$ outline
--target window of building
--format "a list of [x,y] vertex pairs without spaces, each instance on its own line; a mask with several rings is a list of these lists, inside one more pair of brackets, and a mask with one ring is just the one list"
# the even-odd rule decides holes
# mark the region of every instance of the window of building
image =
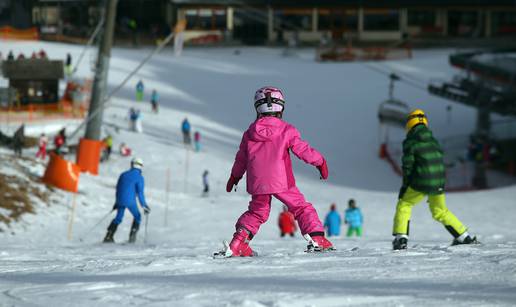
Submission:
[[478,11],[474,10],[469,11],[448,11],[448,30],[450,35],[454,36],[471,37],[480,35],[481,26],[479,22],[479,16]]
[[318,30],[322,31],[333,30],[339,30],[343,32],[353,31],[357,31],[358,27],[358,12],[355,10],[338,10],[320,9],[318,12]]
[[367,10],[364,15],[364,30],[369,31],[399,31],[399,10]]
[[275,24],[277,29],[290,30],[297,30],[310,31],[312,28],[312,9],[276,9],[275,8],[274,13]]
[[512,35],[516,34],[516,11],[506,11],[502,12],[498,11],[499,12],[492,12],[491,18],[492,22],[492,31],[493,35],[503,36],[504,35]]
[[222,9],[189,9],[185,12],[187,23],[187,29],[202,30],[224,30],[226,27],[226,11]]
[[436,12],[431,10],[408,10],[408,15],[407,17],[408,25],[411,26],[430,27],[434,27],[436,23]]

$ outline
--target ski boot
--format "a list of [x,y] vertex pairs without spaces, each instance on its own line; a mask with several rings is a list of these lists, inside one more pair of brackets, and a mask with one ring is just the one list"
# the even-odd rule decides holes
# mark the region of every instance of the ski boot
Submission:
[[223,241],[223,249],[212,256],[215,258],[244,257],[248,257],[257,256],[257,254],[253,251],[249,245],[250,240],[252,239],[252,235],[244,228],[240,228],[234,233],[233,238],[229,244],[227,241]]
[[333,246],[331,242],[324,237],[324,233],[322,232],[315,232],[313,233],[304,235],[304,238],[309,242],[305,251],[306,252],[310,253],[311,252],[320,252],[331,251],[336,250]]
[[454,238],[453,243],[452,241],[452,246],[466,244],[480,244],[479,240],[478,242],[475,235],[473,237],[467,232],[466,232],[464,233],[458,237]]
[[405,250],[407,249],[408,241],[408,236],[403,234],[397,234],[395,238],[392,243],[393,247],[393,250]]
[[103,241],[105,243],[114,243],[114,235],[117,229],[118,225],[113,222],[111,222],[111,223],[108,227],[106,235]]
[[128,242],[131,243],[135,243],[136,239],[136,236],[139,229],[139,224],[135,221],[137,220],[133,220],[132,226],[130,231],[129,240]]

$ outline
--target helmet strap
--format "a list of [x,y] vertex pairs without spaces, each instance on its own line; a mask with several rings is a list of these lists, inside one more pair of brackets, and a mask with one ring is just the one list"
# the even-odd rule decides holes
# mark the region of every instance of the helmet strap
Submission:
[[271,94],[272,93],[268,92],[264,95],[266,95],[267,102],[267,106],[270,107],[272,107],[272,101]]

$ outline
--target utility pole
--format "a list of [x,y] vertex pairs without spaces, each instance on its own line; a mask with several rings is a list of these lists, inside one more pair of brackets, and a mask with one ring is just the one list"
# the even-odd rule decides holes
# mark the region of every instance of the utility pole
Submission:
[[117,4],[118,0],[105,0],[105,20],[104,29],[99,48],[95,72],[93,87],[88,116],[90,119],[87,124],[85,138],[92,140],[100,140],[101,134],[101,128],[103,117],[103,105],[106,92],[108,71],[112,45],[113,41]]

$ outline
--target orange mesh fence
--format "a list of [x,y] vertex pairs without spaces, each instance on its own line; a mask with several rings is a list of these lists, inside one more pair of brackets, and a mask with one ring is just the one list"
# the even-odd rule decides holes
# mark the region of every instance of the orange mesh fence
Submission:
[[27,29],[18,29],[8,26],[2,26],[4,27],[0,27],[0,39],[21,40],[39,40],[39,36],[38,29],[34,27]]

